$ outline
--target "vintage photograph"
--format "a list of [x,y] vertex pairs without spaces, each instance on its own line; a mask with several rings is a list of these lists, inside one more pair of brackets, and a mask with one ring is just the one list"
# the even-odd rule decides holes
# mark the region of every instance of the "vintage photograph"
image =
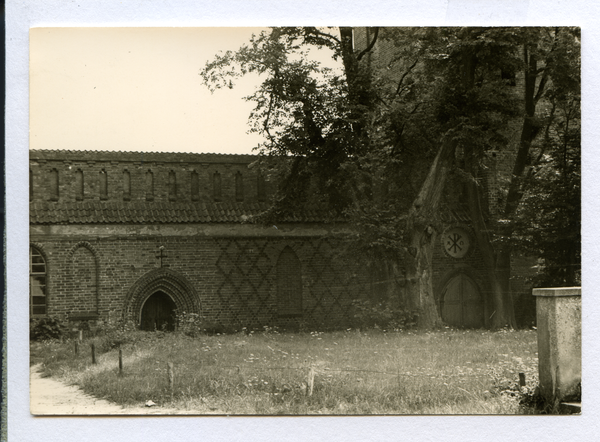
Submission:
[[255,28],[34,27],[30,31],[29,273],[30,336],[30,411],[34,416],[99,415],[525,415],[581,413],[581,28],[562,27],[289,27]]

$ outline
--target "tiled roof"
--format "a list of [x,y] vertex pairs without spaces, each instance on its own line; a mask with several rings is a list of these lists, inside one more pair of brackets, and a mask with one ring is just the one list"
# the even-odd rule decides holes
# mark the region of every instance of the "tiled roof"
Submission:
[[85,161],[112,161],[135,162],[190,163],[243,163],[247,164],[259,158],[259,155],[238,154],[196,153],[160,152],[134,152],[112,151],[86,151],[64,150],[29,150],[29,156],[30,160]]
[[[59,203],[55,202],[30,202],[30,224],[113,224],[117,223],[134,224],[187,223],[238,223],[250,221],[251,217],[264,212],[270,207],[268,203],[245,203],[241,202],[229,203],[213,203],[195,202],[179,203],[153,202],[121,202],[86,201],[82,202]],[[327,218],[324,210],[307,210],[287,218],[283,222],[302,222],[307,223],[322,222]]]

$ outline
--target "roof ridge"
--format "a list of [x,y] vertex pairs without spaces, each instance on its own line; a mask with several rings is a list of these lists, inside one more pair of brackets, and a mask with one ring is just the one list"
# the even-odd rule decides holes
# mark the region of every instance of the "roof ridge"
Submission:
[[168,152],[164,151],[140,151],[118,150],[81,150],[59,149],[29,149],[30,154],[32,153],[44,153],[48,152],[55,153],[82,154],[138,154],[145,155],[143,154],[162,155],[202,155],[225,156],[239,156],[256,157],[261,155],[259,154],[233,153],[205,152],[184,152],[172,151]]

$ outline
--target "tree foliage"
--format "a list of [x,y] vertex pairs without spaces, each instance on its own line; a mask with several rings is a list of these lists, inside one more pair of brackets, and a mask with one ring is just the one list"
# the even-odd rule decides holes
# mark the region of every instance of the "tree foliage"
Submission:
[[[433,247],[450,209],[461,208],[469,214],[493,292],[494,326],[514,325],[509,282],[511,253],[516,248],[545,260],[547,270],[565,264],[560,277],[547,278],[547,282],[576,281],[579,250],[579,36],[576,28],[367,28],[362,45],[357,45],[351,28],[288,27],[262,32],[237,51],[219,55],[200,73],[210,90],[233,86],[236,79],[251,72],[260,75],[261,82],[254,94],[246,98],[256,104],[250,118],[251,131],[264,135],[266,141],[258,148],[263,158],[276,157],[284,160],[270,163],[282,185],[271,210],[262,217],[267,222],[309,205],[326,207],[350,220],[355,227],[354,244],[364,257],[408,262],[414,306],[427,311],[419,317],[427,328],[440,324],[431,281]],[[505,181],[499,178],[500,194],[492,201],[486,187],[491,159],[508,152],[515,158],[511,173]],[[515,88],[518,78],[525,87]]]

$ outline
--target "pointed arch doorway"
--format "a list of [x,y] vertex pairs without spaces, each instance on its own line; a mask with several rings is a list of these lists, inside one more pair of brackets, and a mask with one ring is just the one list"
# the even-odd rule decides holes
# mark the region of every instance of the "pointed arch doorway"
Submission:
[[483,303],[480,291],[476,284],[470,277],[463,273],[459,273],[448,281],[442,292],[441,301],[441,313],[443,321],[449,325],[462,328],[480,328],[484,326],[484,318]]
[[174,330],[177,324],[175,315],[185,313],[201,313],[200,299],[194,287],[185,276],[167,268],[159,268],[151,271],[139,278],[129,289],[125,299],[125,317],[132,320],[143,330],[160,330],[164,327],[168,330]]
[[176,304],[170,296],[164,292],[159,290],[154,293],[149,297],[145,301],[141,311],[140,326],[141,329],[147,331],[161,330],[166,331],[171,331],[175,329],[175,316]]

